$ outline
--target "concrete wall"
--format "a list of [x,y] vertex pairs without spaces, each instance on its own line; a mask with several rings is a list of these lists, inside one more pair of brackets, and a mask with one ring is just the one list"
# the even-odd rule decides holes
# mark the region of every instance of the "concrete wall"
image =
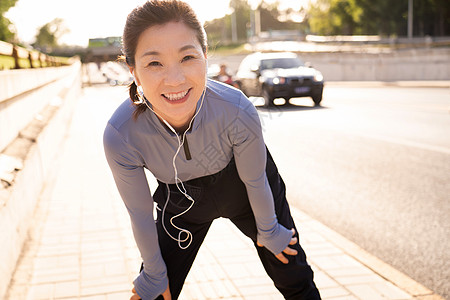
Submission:
[[[380,50],[375,53],[323,52],[298,52],[299,56],[306,62],[310,62],[313,66],[322,72],[326,81],[397,81],[420,80],[450,80],[450,48],[425,48],[421,49],[393,50],[386,49],[382,51]],[[234,74],[237,70],[241,61],[247,55],[241,54],[228,57],[224,57],[217,55],[212,51],[209,55],[209,64],[219,63],[226,63]],[[294,45],[293,47],[277,48],[280,51],[286,51],[297,52],[300,48]],[[264,51],[274,51],[269,48]]]
[[67,67],[55,67],[38,69],[18,70],[9,70],[0,72],[0,151],[5,148],[30,121],[37,116],[42,109],[52,101],[57,101],[55,91],[60,89],[60,87],[63,83],[61,78],[67,78],[72,73],[75,66],[69,66]]
[[401,50],[390,53],[360,53],[356,54],[352,53],[300,53],[303,60],[308,61],[316,68],[322,72],[326,81],[397,81],[420,80],[450,80],[450,49],[442,48],[444,49],[421,49]]
[[56,107],[51,118],[45,125],[31,145],[23,161],[23,169],[18,171],[11,186],[7,188],[0,188],[0,226],[1,230],[0,241],[1,248],[0,255],[0,300],[4,296],[11,277],[13,273],[30,229],[33,223],[33,216],[41,192],[59,150],[60,149],[70,122],[76,101],[81,91],[81,80],[80,63],[67,68],[60,79],[41,87],[20,96],[18,102],[30,103],[34,101],[39,101],[40,97],[44,97],[47,104],[53,99],[60,99],[59,104],[55,101],[52,106]]
[[55,67],[43,68],[29,69],[7,70],[0,72],[0,101],[16,96],[20,94],[61,78],[70,73],[73,66],[68,66],[64,67]]

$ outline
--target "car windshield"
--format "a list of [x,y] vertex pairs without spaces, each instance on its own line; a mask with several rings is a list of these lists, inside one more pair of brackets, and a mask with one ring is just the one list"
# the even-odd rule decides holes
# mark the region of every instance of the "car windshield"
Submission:
[[273,59],[265,59],[261,61],[261,65],[260,70],[271,69],[281,68],[283,69],[296,68],[304,65],[304,63],[298,58],[277,58]]

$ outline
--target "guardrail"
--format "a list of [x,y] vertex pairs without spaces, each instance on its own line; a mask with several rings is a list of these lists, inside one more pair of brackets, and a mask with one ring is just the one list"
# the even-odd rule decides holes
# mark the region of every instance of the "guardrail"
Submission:
[[11,58],[7,66],[0,64],[0,70],[5,69],[37,68],[69,65],[72,63],[69,58],[69,60],[62,59],[57,57],[50,56],[36,50],[31,50],[15,45],[1,41],[0,42],[0,56],[5,56]]
[[436,37],[431,37],[431,36],[407,38],[408,37],[384,37],[377,35],[344,35],[328,36],[306,35],[305,41],[314,43],[327,44],[333,44],[364,45],[369,44],[382,46],[387,45],[391,47],[398,48],[438,47],[446,47],[450,46],[450,36]]

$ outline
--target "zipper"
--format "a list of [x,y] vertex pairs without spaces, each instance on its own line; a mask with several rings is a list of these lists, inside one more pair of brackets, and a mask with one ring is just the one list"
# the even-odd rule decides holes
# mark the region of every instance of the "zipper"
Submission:
[[185,154],[187,160],[191,160],[192,159],[189,147],[188,145],[187,136],[185,136],[184,139],[183,146]]

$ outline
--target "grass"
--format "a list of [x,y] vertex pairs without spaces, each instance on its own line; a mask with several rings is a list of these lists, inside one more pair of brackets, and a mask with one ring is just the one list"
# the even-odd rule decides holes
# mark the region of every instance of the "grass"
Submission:
[[251,52],[246,49],[245,48],[245,44],[232,44],[228,45],[214,45],[210,46],[208,52],[209,50],[210,54],[214,54],[224,56],[230,55],[245,54],[249,53]]
[[[15,65],[13,57],[9,56],[0,55],[0,70],[14,69]],[[20,58],[19,61],[19,66],[23,69],[31,68],[29,60],[25,58]],[[70,58],[68,57],[55,57],[57,61],[58,61],[64,64],[68,64]],[[40,62],[34,59],[33,64],[35,66],[40,66]],[[46,67],[48,66],[46,62],[44,62],[42,67]]]
[[14,67],[14,59],[12,57],[8,56],[6,56],[0,55],[0,70],[7,69],[15,68]]

